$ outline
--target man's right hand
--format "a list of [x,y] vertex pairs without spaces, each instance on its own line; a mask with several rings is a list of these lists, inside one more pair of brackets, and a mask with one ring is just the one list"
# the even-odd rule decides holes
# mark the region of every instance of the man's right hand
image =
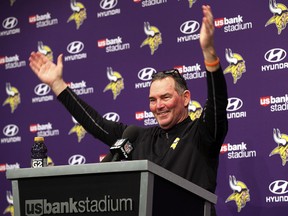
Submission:
[[50,86],[53,91],[56,95],[57,97],[67,86],[67,85],[64,81],[62,76],[63,70],[63,65],[62,54],[59,55],[57,59],[57,65],[55,64],[51,61],[44,55],[39,52],[32,52],[29,59],[30,63],[29,65],[32,70],[38,77],[43,83],[45,83]]

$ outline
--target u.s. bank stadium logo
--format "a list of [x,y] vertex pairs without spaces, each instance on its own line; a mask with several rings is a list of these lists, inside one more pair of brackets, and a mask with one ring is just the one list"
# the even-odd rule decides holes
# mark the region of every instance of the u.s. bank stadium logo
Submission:
[[51,89],[48,85],[44,83],[39,83],[41,84],[36,85],[34,89],[34,92],[36,96],[32,98],[32,103],[40,103],[44,102],[53,101],[54,97],[52,93],[51,95]]
[[190,41],[198,40],[200,37],[199,28],[200,30],[200,23],[194,20],[190,20],[188,21],[184,21],[186,22],[182,23],[179,29],[182,34],[184,34],[184,36],[178,36],[177,39],[177,43],[189,42]]
[[87,132],[82,125],[78,123],[76,119],[73,117],[72,116],[72,120],[74,124],[74,125],[70,130],[68,134],[70,135],[71,134],[75,133],[77,137],[78,143],[82,142],[81,141],[85,136]]
[[270,12],[274,15],[266,22],[265,27],[269,26],[267,25],[275,24],[275,25],[277,29],[278,35],[280,35],[284,29],[285,29],[288,22],[288,10],[286,6],[284,4],[280,3],[276,3],[276,0],[269,0],[269,6]]
[[264,54],[264,58],[267,62],[267,64],[261,66],[261,71],[266,71],[283,70],[283,69],[287,70],[288,66],[288,62],[284,61],[287,55],[287,53],[284,49],[280,48],[274,48],[269,50]]
[[239,98],[235,97],[231,97],[229,98],[228,99],[228,104],[226,109],[227,113],[227,118],[229,119],[233,119],[246,118],[246,111],[245,111],[242,109],[241,109],[243,106],[243,101]]
[[231,73],[233,79],[233,83],[236,84],[238,80],[242,77],[242,74],[246,72],[246,66],[245,61],[241,55],[232,51],[230,48],[226,48],[225,51],[225,55],[226,59],[229,64],[230,65],[226,67],[224,71],[224,75],[225,74]]
[[227,159],[234,159],[249,158],[257,157],[255,156],[257,155],[255,150],[248,150],[248,144],[242,141],[243,142],[235,144],[227,143],[222,144],[221,148],[220,153],[224,155],[227,154]]
[[288,182],[287,180],[279,179],[270,183],[268,187],[270,193],[267,197],[266,195],[266,203],[287,203],[288,199]]
[[216,28],[222,28],[223,26],[223,31],[226,33],[238,31],[241,31],[251,29],[253,28],[253,26],[252,22],[244,22],[243,20],[243,16],[241,15],[236,15],[238,16],[227,18],[228,17],[218,18],[214,19],[214,23]]
[[87,214],[85,215],[91,214],[95,214],[102,213],[105,215],[112,215],[116,212],[122,215],[131,215],[134,210],[135,212],[135,207],[133,205],[136,201],[131,198],[124,197],[120,197],[114,198],[110,195],[104,195],[96,199],[92,197],[81,197],[77,199],[73,197],[65,197],[68,198],[60,201],[53,199],[53,202],[46,199],[41,199],[25,200],[24,211],[25,209],[25,216],[31,216],[54,215],[59,215],[57,214],[63,215],[68,214],[66,215]]
[[185,80],[189,80],[196,79],[204,78],[206,77],[206,73],[205,69],[203,72],[201,69],[201,65],[197,63],[194,65],[182,65],[174,66],[174,68],[178,70],[181,74]]
[[104,92],[111,90],[113,95],[113,99],[116,100],[118,96],[119,96],[121,92],[124,88],[124,80],[122,76],[119,72],[115,71],[113,71],[112,67],[108,67],[107,70],[107,77],[110,82],[106,86],[103,91]]
[[159,28],[155,26],[151,26],[149,22],[144,22],[144,33],[145,33],[147,37],[146,38],[142,43],[140,46],[140,48],[141,48],[147,45],[148,47],[149,45],[151,55],[154,55],[155,51],[159,49],[160,44],[162,44],[162,34],[159,29]]
[[87,81],[83,80],[79,82],[68,82],[67,84],[71,90],[72,89],[77,95],[82,95],[93,94],[94,92],[94,88],[92,87],[87,86],[86,82]]
[[86,52],[82,52],[84,49],[84,43],[81,41],[72,41],[72,42],[68,44],[66,49],[69,54],[65,56],[64,57],[64,61],[74,61],[78,60],[85,59],[87,58],[87,54]]
[[97,14],[97,18],[101,18],[106,17],[118,15],[121,13],[121,9],[119,8],[117,8],[118,0],[101,0],[99,4],[100,7],[102,11],[98,12]]
[[146,126],[157,125],[158,123],[152,112],[148,111],[139,111],[135,113],[135,119],[139,121],[143,121],[143,124]]
[[56,18],[52,18],[52,16],[50,12],[48,12],[44,14],[38,14],[30,15],[28,19],[30,24],[35,25],[36,28],[38,28],[50,26],[58,24],[58,19]]
[[229,185],[231,189],[234,192],[226,199],[225,203],[227,203],[231,201],[234,201],[237,207],[237,212],[239,213],[246,205],[250,200],[250,194],[249,190],[247,186],[244,182],[235,179],[237,178],[233,175],[230,175],[229,178]]
[[273,156],[274,155],[279,155],[282,162],[282,166],[285,166],[287,161],[288,161],[288,135],[283,133],[280,133],[280,130],[277,128],[276,130],[274,127],[273,132],[273,138],[275,142],[277,145],[271,152],[269,155],[269,157]]
[[87,14],[85,6],[80,2],[75,1],[77,0],[70,0],[70,7],[73,13],[70,16],[67,21],[67,23],[74,20],[76,25],[76,29],[78,30],[84,22],[85,19],[87,19]]
[[2,131],[4,136],[6,137],[1,138],[1,144],[10,143],[14,143],[21,142],[21,136],[18,136],[19,131],[19,127],[17,125],[13,124],[9,124],[5,126]]
[[53,124],[49,122],[45,124],[40,124],[38,123],[34,124],[30,124],[30,126],[29,128],[31,133],[35,133],[37,134],[36,136],[48,137],[53,136],[59,136],[60,134],[59,129],[54,129],[52,125]]
[[25,60],[21,60],[18,54],[14,54],[16,55],[6,56],[0,56],[0,65],[4,65],[6,70],[10,69],[21,68],[19,67],[24,67],[26,66],[26,62]]
[[6,164],[8,163],[4,164],[0,164],[0,172],[6,172],[8,170],[13,169],[20,168],[20,164],[17,162],[14,164]]
[[97,42],[99,48],[105,48],[106,53],[109,53],[121,51],[130,49],[130,43],[123,43],[123,41],[122,37],[119,36],[115,38],[111,38],[109,39],[107,38],[103,39],[99,39]]
[[0,31],[0,36],[7,36],[11,35],[18,34],[21,32],[20,28],[17,28],[18,23],[18,19],[15,17],[9,17],[5,18],[2,22],[2,29],[5,29]]
[[156,0],[158,1],[152,0],[133,0],[134,3],[141,3],[141,6],[144,7],[148,7],[155,6],[167,3],[169,1],[167,0]]
[[157,72],[154,68],[150,67],[145,67],[147,68],[142,68],[138,73],[138,79],[142,81],[140,82],[135,83],[135,89],[138,89],[149,88],[151,84],[151,80],[154,73],[155,74]]
[[43,43],[42,41],[38,41],[38,45],[37,48],[39,52],[46,56],[49,60],[53,62],[53,53],[52,49],[48,46],[44,44]]
[[15,113],[14,112],[17,108],[21,102],[21,100],[20,93],[16,87],[12,86],[11,85],[10,83],[6,83],[6,92],[8,96],[3,103],[3,106],[8,105],[10,105],[11,111],[11,113]]
[[77,154],[76,155],[72,155],[68,160],[68,164],[71,165],[75,165],[84,164],[86,163],[86,159],[83,155]]
[[260,97],[260,105],[264,107],[270,107],[270,111],[273,112],[279,112],[288,110],[288,94],[284,94],[286,95],[278,96],[264,96]]

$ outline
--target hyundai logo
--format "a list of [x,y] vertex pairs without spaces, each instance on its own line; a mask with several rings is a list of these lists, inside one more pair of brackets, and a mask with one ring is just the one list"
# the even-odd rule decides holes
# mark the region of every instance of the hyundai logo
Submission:
[[43,96],[48,94],[49,93],[51,89],[47,84],[41,83],[42,84],[38,84],[34,89],[34,93],[39,96]]
[[264,57],[266,61],[271,62],[273,63],[282,61],[286,56],[286,51],[284,49],[278,48],[273,48],[275,49],[271,49],[265,53]]
[[113,8],[117,5],[118,1],[119,0],[102,0],[100,3],[100,7],[105,10],[109,10]]
[[2,26],[6,29],[11,29],[15,27],[18,23],[18,22],[17,18],[13,17],[9,17],[7,18],[2,22]]
[[85,164],[86,160],[84,156],[77,154],[78,155],[74,155],[70,157],[68,161],[69,165],[74,165]]
[[180,31],[185,34],[192,34],[196,32],[200,28],[200,24],[196,21],[192,20],[188,21],[187,21],[183,23],[180,27]]
[[8,124],[10,125],[5,126],[3,130],[3,134],[6,136],[11,137],[16,135],[19,131],[19,130],[18,126],[17,126],[13,124]]
[[152,79],[152,75],[157,72],[156,71],[154,68],[146,67],[148,68],[144,68],[140,70],[138,74],[138,78],[143,81],[147,81]]
[[103,117],[104,118],[111,121],[118,122],[120,121],[120,117],[117,113],[113,112],[108,112],[110,113],[106,113]]
[[275,193],[273,194],[277,194],[279,195],[284,194],[288,192],[288,182],[284,180],[277,180],[273,182],[269,185],[269,188],[270,192]]
[[80,41],[74,41],[70,43],[69,43],[67,47],[67,51],[71,54],[73,54],[80,53],[84,48],[84,44]]
[[228,99],[228,104],[226,110],[228,111],[232,111],[230,112],[238,110],[242,107],[243,103],[244,102],[240,99],[235,97],[232,97]]

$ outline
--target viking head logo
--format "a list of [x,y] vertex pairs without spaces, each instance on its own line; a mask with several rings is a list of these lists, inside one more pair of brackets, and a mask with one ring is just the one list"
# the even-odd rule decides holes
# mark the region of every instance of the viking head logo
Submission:
[[161,33],[158,28],[154,26],[150,26],[149,22],[144,22],[144,31],[147,36],[147,37],[142,43],[140,47],[142,47],[146,45],[149,45],[151,51],[151,55],[155,54],[154,53],[158,48],[161,43],[162,45],[162,38]]
[[87,133],[85,129],[84,130],[83,126],[78,123],[74,117],[72,117],[72,121],[73,121],[75,125],[70,129],[69,134],[69,135],[73,133],[77,133],[76,134],[78,138],[78,143],[80,143],[83,138],[84,138],[86,133]]
[[71,0],[70,4],[71,10],[72,8],[73,13],[69,18],[67,21],[67,23],[73,20],[75,21],[76,25],[76,29],[78,30],[83,23],[84,21],[87,17],[86,9],[82,3],[78,2],[75,1],[77,0]]
[[51,61],[53,61],[53,52],[52,52],[51,48],[46,45],[44,45],[42,41],[39,41],[38,44],[38,51],[44,55]]
[[9,104],[11,108],[11,112],[12,114],[21,102],[20,95],[19,91],[14,87],[12,87],[10,83],[6,83],[6,92],[8,96],[8,98],[4,101],[3,106],[7,104]]
[[281,134],[279,129],[275,129],[274,127],[273,132],[273,136],[274,140],[277,144],[278,146],[272,150],[272,152],[268,155],[271,156],[277,154],[279,154],[282,161],[282,165],[283,167],[286,163],[288,159],[287,160],[288,154],[288,147],[287,143],[288,139],[288,135],[284,134]]
[[226,49],[225,51],[225,55],[226,59],[229,64],[229,66],[224,70],[224,74],[231,73],[233,78],[233,83],[236,84],[237,82],[241,77],[244,72],[246,72],[246,67],[245,62],[242,57],[242,56],[236,53],[232,53],[232,50],[230,49]]
[[13,197],[11,193],[11,191],[7,191],[6,194],[6,199],[9,205],[6,208],[3,213],[3,214],[10,213],[11,216],[14,216],[14,208],[13,201]]
[[269,25],[274,23],[276,26],[278,31],[278,35],[281,34],[282,30],[284,30],[286,27],[288,20],[288,12],[287,7],[283,4],[279,3],[277,4],[275,0],[269,0],[269,8],[273,15],[267,22],[265,25],[265,27]]
[[226,199],[225,203],[234,200],[237,206],[237,211],[240,212],[242,208],[244,208],[247,202],[250,201],[250,197],[249,190],[246,185],[242,182],[240,181],[236,181],[236,180],[235,176],[229,176],[229,183],[230,187],[233,191],[233,193]]
[[[188,0],[189,6],[189,8],[192,8],[193,4],[196,3],[197,0]],[[178,1],[179,1],[180,0],[178,0]]]
[[199,102],[193,100],[189,102],[188,109],[189,115],[191,119],[192,121],[193,119],[193,121],[199,118],[201,114],[203,109]]
[[47,166],[54,166],[54,163],[51,157],[48,156],[47,159]]
[[103,91],[104,92],[108,91],[106,90],[111,90],[113,94],[114,101],[121,92],[124,88],[124,80],[121,75],[121,74],[115,71],[113,71],[111,67],[108,67],[107,70],[107,76],[110,82],[105,88]]
[[16,1],[17,0],[10,0],[10,6],[13,6]]

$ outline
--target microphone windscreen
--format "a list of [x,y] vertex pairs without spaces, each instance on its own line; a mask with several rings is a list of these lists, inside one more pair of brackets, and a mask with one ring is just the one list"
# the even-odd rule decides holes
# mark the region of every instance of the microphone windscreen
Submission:
[[140,130],[140,128],[134,125],[131,125],[127,127],[124,131],[122,135],[123,136],[121,137],[126,139],[126,137],[129,141],[129,142],[133,143],[137,138],[139,134]]

